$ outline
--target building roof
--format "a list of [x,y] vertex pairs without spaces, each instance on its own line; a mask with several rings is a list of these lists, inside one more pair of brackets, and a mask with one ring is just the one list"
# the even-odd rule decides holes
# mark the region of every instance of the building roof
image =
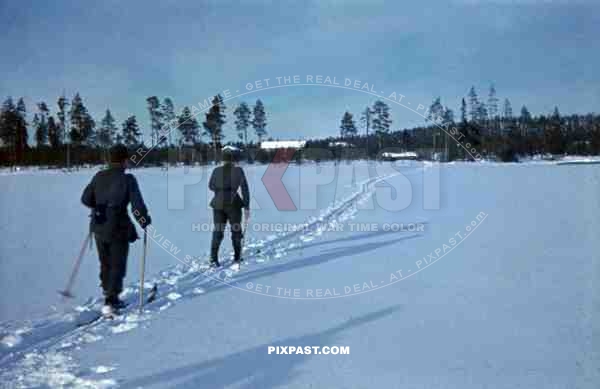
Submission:
[[395,153],[389,152],[385,152],[381,154],[382,159],[383,158],[406,159],[414,159],[418,158],[418,154],[415,152],[405,152]]
[[271,150],[278,149],[287,149],[285,148],[297,149],[305,147],[307,141],[299,141],[290,140],[286,141],[265,141],[261,142],[261,149]]
[[340,141],[336,141],[338,142],[331,142],[329,143],[329,147],[356,147],[352,144],[347,142]]

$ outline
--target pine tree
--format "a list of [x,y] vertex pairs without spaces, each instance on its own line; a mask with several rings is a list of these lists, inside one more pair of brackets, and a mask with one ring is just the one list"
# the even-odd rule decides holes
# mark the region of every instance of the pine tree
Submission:
[[356,135],[357,131],[353,116],[350,112],[346,111],[343,116],[341,120],[340,130],[340,134],[342,138],[354,137]]
[[56,124],[54,117],[50,116],[48,119],[48,138],[51,148],[55,150],[59,148],[61,144],[61,133],[60,126]]
[[48,122],[49,110],[47,106],[44,102],[37,103],[39,114],[34,114],[33,127],[35,130],[35,137],[37,146],[40,147],[46,145],[48,141]]
[[3,103],[2,108],[0,112],[0,138],[4,144],[10,147],[13,147],[15,143],[16,135],[15,125],[16,121],[16,107],[11,97],[8,97]]
[[454,123],[454,111],[448,108],[449,107],[445,107],[443,108],[442,119],[444,124],[449,124]]
[[203,124],[204,130],[204,135],[207,135],[210,139],[213,145],[214,151],[216,154],[218,147],[219,147],[223,136],[222,129],[225,122],[225,116],[224,112],[226,107],[223,102],[223,98],[219,94],[213,98],[212,105],[206,115],[206,120]]
[[473,85],[470,90],[468,95],[469,105],[469,115],[472,122],[476,122],[478,120],[479,110],[479,103],[477,94]]
[[32,126],[35,131],[34,136],[36,140],[36,145],[38,148],[43,146],[45,142],[44,142],[41,128],[42,128],[41,120],[39,115],[35,112],[32,122]]
[[[461,118],[459,126],[460,134],[463,135],[457,139],[461,139],[463,136],[468,140],[470,136],[469,126],[467,116],[467,105],[464,97],[461,100],[461,109],[460,107],[461,114]],[[465,155],[464,149],[459,145],[464,141],[458,140],[459,143],[456,148],[457,152],[457,156],[460,158],[464,158],[464,153]]]
[[78,145],[82,143],[83,137],[80,126],[81,128],[85,120],[84,118],[85,116],[82,112],[82,100],[78,92],[73,99],[69,113],[71,123],[70,124],[70,129],[69,136],[71,143]]
[[194,145],[197,141],[197,137],[199,133],[199,129],[200,127],[196,119],[192,114],[190,108],[186,106],[183,110],[181,114],[178,118],[178,128],[181,134],[180,144],[185,145]]
[[441,98],[437,97],[433,102],[431,105],[427,114],[426,120],[429,121],[433,121],[434,123],[439,121],[442,120],[443,116],[443,107],[441,103]]
[[114,144],[123,144],[123,139],[124,141],[123,135],[121,133],[117,133],[115,136]]
[[23,163],[25,151],[28,147],[27,143],[28,139],[26,112],[25,103],[21,97],[15,105],[11,97],[9,97],[4,102],[0,111],[0,137],[5,145],[9,148],[13,165],[22,161]]
[[140,139],[141,133],[138,126],[137,121],[135,116],[129,116],[122,124],[122,129],[120,138],[116,143],[122,143],[129,148],[132,148],[140,144]]
[[166,137],[160,135],[162,127],[162,113],[159,100],[156,96],[152,96],[147,98],[148,108],[151,124],[151,132],[152,146],[158,146],[166,141]]
[[544,148],[546,152],[550,152],[551,154],[558,155],[564,153],[565,150],[564,137],[562,130],[562,120],[559,112],[556,106],[547,127],[544,132]]
[[248,142],[248,128],[250,125],[251,119],[250,121],[251,113],[250,109],[244,101],[234,110],[234,116],[236,117],[235,124],[238,136],[244,143],[247,148]]
[[555,120],[553,121],[560,123],[562,119],[557,106],[556,105],[552,113],[551,120]]
[[97,142],[99,146],[105,149],[110,148],[113,144],[117,131],[115,120],[112,115],[109,109],[107,109],[104,117],[101,122],[99,132],[98,130]]
[[360,120],[362,126],[365,130],[366,137],[365,140],[365,149],[367,160],[369,157],[369,129],[371,128],[373,111],[372,112],[372,108],[367,106],[363,112],[362,112]]
[[69,114],[71,123],[70,138],[73,143],[77,145],[87,144],[91,145],[94,139],[94,131],[95,123],[84,104],[82,99],[77,92],[74,98],[73,98]]
[[67,130],[67,122],[68,124],[67,115],[67,106],[70,104],[64,95],[58,98],[57,104],[59,108],[57,115],[60,125],[59,133],[62,140],[66,145],[65,163],[68,170],[70,167],[70,152],[71,142],[69,134],[71,132]]
[[69,104],[68,100],[63,96],[58,98],[57,104],[59,108],[57,115],[60,125],[60,129],[62,133],[61,137],[66,144],[69,140],[68,138],[67,125],[66,127],[67,121],[67,114],[66,109]]
[[0,113],[0,137],[3,143],[8,149],[10,153],[11,165],[15,166],[16,162],[15,149],[16,131],[18,116],[16,111],[16,107],[11,97],[8,97],[3,104]]
[[519,119],[519,123],[521,131],[521,135],[523,136],[527,136],[528,129],[532,120],[531,114],[529,112],[526,106],[524,104],[521,109],[521,114]]
[[401,138],[401,142],[405,150],[409,150],[411,146],[412,141],[411,140],[411,135],[408,130],[403,130],[402,133]]
[[175,112],[174,105],[171,99],[167,97],[163,101],[161,108],[161,113],[163,121],[163,131],[168,132],[168,142],[169,146],[173,145],[172,138],[172,131],[177,119]]
[[488,114],[490,119],[496,119],[498,115],[498,99],[496,95],[496,90],[493,84],[490,87],[488,98],[487,110],[487,114]]
[[16,130],[15,149],[16,160],[22,163],[25,151],[28,147],[28,136],[26,114],[26,107],[23,98],[20,98],[17,103],[16,111],[17,115],[16,125],[15,130]]
[[445,160],[448,161],[450,160],[449,137],[448,129],[454,122],[454,112],[447,107],[443,108],[442,118],[444,127],[444,131],[443,135],[444,139],[444,150]]
[[267,135],[266,126],[267,124],[266,119],[266,115],[264,106],[261,100],[257,100],[253,110],[253,116],[252,125],[254,129],[257,136],[259,142],[262,142],[262,139]]
[[389,134],[391,122],[389,110],[389,106],[381,101],[379,100],[374,103],[372,111],[373,111],[373,115],[372,126],[378,139],[379,145],[379,149],[383,148],[383,143],[384,137]]
[[483,102],[479,102],[477,108],[476,121],[481,124],[483,125],[488,117],[488,111],[485,104]]
[[511,120],[513,117],[512,105],[511,104],[508,98],[507,97],[504,101],[503,114],[504,119]]

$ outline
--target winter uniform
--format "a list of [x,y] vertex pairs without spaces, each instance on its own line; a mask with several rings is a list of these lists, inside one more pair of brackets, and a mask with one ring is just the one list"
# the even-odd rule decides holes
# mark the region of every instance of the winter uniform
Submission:
[[[250,198],[248,184],[242,167],[234,166],[231,161],[227,161],[224,165],[217,167],[212,173],[209,183],[209,189],[214,192],[214,196],[209,205],[213,208],[213,232],[211,248],[211,260],[214,264],[218,264],[218,256],[219,248],[224,236],[224,232],[227,222],[229,222],[231,229],[232,242],[234,250],[234,261],[239,262],[241,258],[241,252],[242,230],[241,224],[242,220],[242,209],[249,209]],[[237,192],[241,186],[242,198]]]
[[126,173],[122,164],[112,163],[108,169],[98,172],[84,190],[81,199],[82,203],[92,209],[91,230],[94,234],[100,262],[100,278],[107,304],[116,306],[120,303],[118,296],[122,292],[123,282],[126,272],[129,243],[133,242],[139,238],[135,228],[128,214],[128,205],[131,204],[132,211],[138,223],[143,228],[150,224],[151,220],[134,176]]

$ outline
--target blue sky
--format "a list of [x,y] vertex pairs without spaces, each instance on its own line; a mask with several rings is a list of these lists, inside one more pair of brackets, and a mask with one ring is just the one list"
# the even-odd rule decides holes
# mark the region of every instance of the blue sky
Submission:
[[[44,99],[54,111],[56,99],[64,90],[69,98],[79,91],[97,122],[108,107],[120,122],[133,113],[145,129],[149,122],[145,100],[147,96],[171,97],[178,110],[227,89],[234,95],[249,82],[282,76],[320,75],[368,82],[387,97],[392,92],[403,94],[412,107],[430,104],[433,98],[440,95],[444,104],[456,110],[472,84],[484,97],[493,82],[501,100],[508,96],[516,113],[524,103],[535,114],[550,112],[556,104],[564,112],[600,112],[600,3],[580,1],[462,1],[455,2],[311,1],[159,1],[76,1],[36,2],[0,0],[0,46],[3,58],[0,62],[0,96],[25,97],[30,111],[33,103]],[[225,130],[226,140],[234,140],[232,110],[241,101],[252,103],[259,97],[267,107],[269,135],[282,139],[336,135],[343,112],[348,109],[358,117],[360,110],[376,101],[376,97],[356,91],[313,86],[302,86],[259,91],[227,102],[229,117]],[[392,105],[393,130],[422,124],[420,116],[402,106]]]

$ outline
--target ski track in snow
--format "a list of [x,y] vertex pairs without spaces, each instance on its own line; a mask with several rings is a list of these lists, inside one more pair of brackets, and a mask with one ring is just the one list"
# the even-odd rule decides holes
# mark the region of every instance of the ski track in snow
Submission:
[[[122,296],[130,304],[123,313],[110,320],[102,318],[89,323],[96,315],[101,303],[100,299],[89,299],[85,304],[73,308],[71,312],[54,314],[36,322],[18,323],[14,322],[0,323],[0,382],[12,382],[17,388],[43,385],[56,386],[72,385],[78,387],[110,387],[118,384],[113,380],[102,379],[96,380],[78,378],[71,371],[77,371],[77,365],[67,353],[71,350],[107,337],[129,332],[186,297],[192,297],[208,293],[212,290],[230,285],[222,281],[221,272],[235,281],[254,267],[287,256],[289,250],[296,250],[323,234],[324,230],[353,218],[357,212],[359,205],[367,201],[375,192],[375,184],[397,174],[382,177],[375,177],[358,184],[359,190],[342,200],[335,202],[321,212],[319,217],[311,217],[296,231],[284,232],[271,236],[264,240],[246,242],[244,249],[244,264],[239,272],[230,271],[231,260],[224,261],[222,270],[208,270],[208,260],[195,260],[188,266],[177,264],[159,273],[159,278],[144,284],[149,289],[156,283],[159,292],[156,299],[146,305],[140,316],[137,309],[138,291],[133,284],[124,289]],[[98,366],[95,373],[104,373],[116,369]]]

